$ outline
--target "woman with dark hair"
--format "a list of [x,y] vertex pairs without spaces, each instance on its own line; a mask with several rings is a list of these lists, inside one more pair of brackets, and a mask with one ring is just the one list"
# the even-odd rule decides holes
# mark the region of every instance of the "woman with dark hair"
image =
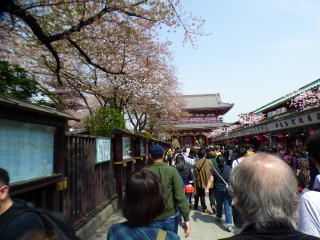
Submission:
[[[186,165],[184,157],[182,154],[178,154],[176,157],[176,162],[175,166],[178,171],[180,175],[184,186],[188,184],[194,183],[193,182],[193,176],[190,168]],[[189,202],[190,205],[191,203],[191,198],[192,194],[191,193],[187,194],[186,192],[186,197]]]
[[163,189],[157,177],[151,171],[134,172],[127,182],[123,205],[123,215],[129,221],[119,224],[115,224],[110,227],[107,240],[136,240],[145,239],[150,240],[163,239],[163,240],[180,239],[175,233],[168,231],[164,231],[159,228],[154,227],[150,227],[150,225],[159,214],[163,211],[165,206],[163,196]]
[[[189,155],[185,159],[187,165],[191,170],[193,178],[193,182],[192,184],[195,190],[193,194],[194,196],[195,201],[199,201],[199,197],[196,197],[197,193],[196,194],[196,189],[195,185],[196,181],[196,175],[194,170],[196,162],[198,159],[197,154],[197,150],[195,148],[191,148],[189,152]],[[190,198],[189,205],[191,204],[191,200]],[[194,204],[197,205],[198,205],[198,202]]]
[[234,151],[234,155],[235,157],[232,164],[232,168],[234,168],[240,164],[240,163],[244,158],[247,153],[247,149],[243,147],[239,148],[235,148]]
[[231,167],[226,164],[225,158],[222,155],[217,157],[217,161],[218,167],[211,169],[211,175],[208,182],[206,189],[206,193],[209,193],[210,186],[214,183],[214,193],[215,199],[217,203],[216,207],[217,209],[217,221],[221,223],[222,214],[224,208],[226,219],[226,227],[227,231],[232,232],[231,224],[232,226],[232,209],[231,205],[232,199],[229,191],[226,185],[229,183],[229,179],[231,172]]
[[191,148],[189,153],[188,157],[185,158],[185,161],[189,168],[190,168],[193,175],[193,181],[195,184],[196,178],[194,171],[195,164],[198,159],[197,154],[197,152],[195,148]]
[[294,150],[290,150],[283,158],[283,159],[291,168],[294,172],[296,175],[296,169],[297,171],[296,164],[297,160]]
[[305,185],[304,188],[309,188],[310,176],[310,167],[309,162],[307,158],[307,154],[305,151],[301,151],[298,157],[297,158],[297,174],[298,180],[299,182],[304,184]]

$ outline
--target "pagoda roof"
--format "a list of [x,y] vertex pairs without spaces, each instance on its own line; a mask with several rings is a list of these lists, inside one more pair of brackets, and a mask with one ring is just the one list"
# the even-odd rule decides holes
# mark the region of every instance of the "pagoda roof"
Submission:
[[176,124],[174,125],[177,130],[188,129],[203,129],[214,128],[226,126],[226,123],[222,122],[213,122],[211,123],[186,123]]
[[183,98],[186,104],[185,110],[218,110],[225,109],[224,114],[232,108],[234,104],[227,103],[223,103],[221,100],[219,92],[215,94],[208,94],[188,95],[183,95]]

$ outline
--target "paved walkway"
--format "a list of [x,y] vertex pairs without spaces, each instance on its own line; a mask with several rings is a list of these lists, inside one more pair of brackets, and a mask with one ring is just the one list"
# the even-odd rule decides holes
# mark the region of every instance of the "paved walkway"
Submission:
[[[231,236],[239,232],[241,229],[234,228],[234,232],[227,232],[223,224],[224,220],[219,224],[215,219],[215,217],[209,209],[209,213],[203,213],[199,211],[192,210],[190,215],[191,229],[191,236],[187,238],[184,237],[184,233],[183,229],[180,225],[178,233],[181,239],[200,240],[206,239],[215,240]],[[108,230],[112,224],[124,222],[126,220],[122,216],[120,211],[118,211],[109,218],[107,222],[100,227],[94,236],[88,239],[91,240],[107,240],[107,234]]]

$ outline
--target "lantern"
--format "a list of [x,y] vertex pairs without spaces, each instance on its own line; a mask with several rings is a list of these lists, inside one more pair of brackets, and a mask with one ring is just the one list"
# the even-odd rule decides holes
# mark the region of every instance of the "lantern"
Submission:
[[308,131],[309,135],[313,135],[317,130],[316,129],[312,129]]

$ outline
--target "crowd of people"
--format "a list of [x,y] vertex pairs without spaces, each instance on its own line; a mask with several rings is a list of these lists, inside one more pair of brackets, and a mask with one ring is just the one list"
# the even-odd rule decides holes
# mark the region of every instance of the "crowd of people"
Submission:
[[[153,173],[161,187],[161,191],[165,209],[150,222],[140,225],[136,222],[130,224],[130,218],[124,225],[131,224],[131,230],[146,227],[157,231],[156,237],[142,238],[146,239],[176,239],[179,221],[183,217],[186,238],[191,235],[191,228],[189,220],[190,209],[198,210],[199,199],[203,214],[209,213],[205,197],[209,198],[211,210],[216,216],[216,221],[225,223],[225,230],[231,232],[234,225],[242,229],[241,233],[225,239],[235,240],[248,239],[320,239],[320,186],[319,182],[320,160],[320,130],[307,141],[307,151],[298,152],[295,148],[287,152],[256,152],[252,147],[234,146],[219,146],[195,148],[191,147],[178,148],[174,150],[170,149],[166,152],[161,146],[155,145],[150,149],[151,161],[150,165],[141,172],[133,175],[149,172]],[[135,233],[117,238],[118,231],[114,231],[116,225],[109,230],[108,239],[142,239],[133,237]],[[145,190],[140,196],[142,202],[149,198],[149,192]],[[153,201],[148,201],[143,204],[146,208],[151,208]],[[126,191],[133,191],[128,189],[131,185],[127,185]],[[224,212],[225,220],[221,220]],[[163,230],[167,235],[160,234]],[[192,193],[189,192],[191,184]]]
[[[143,170],[133,173],[128,180],[125,191],[123,209],[123,215],[128,221],[112,225],[108,232],[107,240],[143,240],[173,240],[180,239],[178,235],[178,227],[180,223],[185,229],[185,237],[192,237],[189,217],[191,208],[198,210],[200,200],[202,214],[207,214],[206,196],[209,200],[210,206],[217,222],[224,222],[225,230],[231,232],[234,225],[242,229],[240,233],[226,239],[231,240],[254,239],[294,239],[315,240],[320,238],[320,130],[309,138],[306,145],[306,151],[297,152],[296,149],[280,153],[255,152],[253,148],[240,146],[219,146],[196,148],[189,147],[165,150],[161,145],[153,145],[149,152],[151,160]],[[77,239],[73,231],[67,238],[53,232],[48,236],[47,226],[43,218],[34,211],[23,211],[13,217],[11,213],[22,207],[19,202],[11,199],[9,193],[9,176],[5,169],[0,169],[0,238],[5,240],[18,239]],[[224,213],[225,220],[221,219]]]

